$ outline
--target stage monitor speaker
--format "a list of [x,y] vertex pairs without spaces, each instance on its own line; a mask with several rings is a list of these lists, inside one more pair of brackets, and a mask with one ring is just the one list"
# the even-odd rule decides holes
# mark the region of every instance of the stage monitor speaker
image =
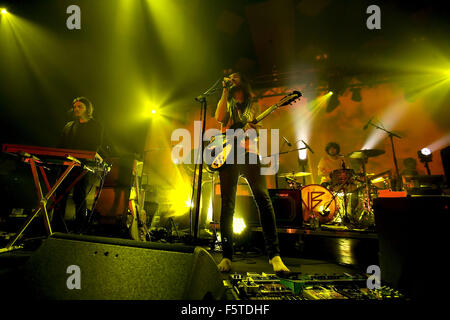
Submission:
[[212,256],[203,248],[176,244],[166,244],[90,236],[62,234],[56,233],[43,242],[39,248],[30,258],[24,267],[25,291],[30,299],[85,300],[216,300],[223,298],[224,289],[218,269]]
[[380,198],[374,199],[375,224],[379,239],[379,258],[381,273],[381,280],[413,298],[420,299],[435,299],[437,293],[450,286],[449,277],[446,276],[446,263],[444,258],[447,254],[448,229],[450,197],[440,196],[419,196],[415,197],[393,198]]

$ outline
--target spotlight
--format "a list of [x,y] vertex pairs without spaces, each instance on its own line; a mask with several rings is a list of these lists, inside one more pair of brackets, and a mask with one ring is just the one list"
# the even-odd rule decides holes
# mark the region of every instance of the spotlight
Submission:
[[242,218],[234,217],[233,220],[233,232],[236,234],[240,234],[246,227],[244,220]]
[[[299,163],[307,163],[307,149],[301,149],[303,150],[299,150]],[[304,148],[306,147],[303,142],[300,142],[299,145],[299,147]]]
[[327,105],[326,112],[331,112],[335,109],[337,108],[340,103],[338,99],[338,96],[333,94],[330,98]]
[[424,163],[424,165],[427,171],[428,175],[430,175],[431,174],[428,163],[432,161],[432,153],[430,149],[426,148],[423,148],[417,152],[419,158],[422,163]]
[[432,154],[430,149],[426,148],[422,148],[419,152],[419,156],[421,155],[426,156],[430,156],[430,162],[431,160],[431,154]]
[[330,95],[333,95],[333,91],[329,91],[328,94],[328,95],[332,96]]
[[156,110],[154,108],[151,112],[152,114],[156,114]]
[[6,14],[9,12],[7,10],[3,8],[2,10],[1,8],[1,12],[2,14]]

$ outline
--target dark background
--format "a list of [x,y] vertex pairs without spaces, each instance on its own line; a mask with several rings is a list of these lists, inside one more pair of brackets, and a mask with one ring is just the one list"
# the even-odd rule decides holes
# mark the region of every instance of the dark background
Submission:
[[[251,78],[255,87],[270,87],[287,82],[301,81],[313,73],[318,83],[325,86],[332,80],[353,76],[375,82],[389,74],[406,71],[383,62],[410,53],[410,46],[424,38],[441,51],[448,52],[448,14],[442,1],[339,1],[335,0],[227,1],[210,0],[176,1],[157,1],[158,7],[154,8],[146,1],[91,0],[87,1],[17,1],[0,1],[0,6],[27,22],[26,29],[20,21],[14,29],[13,41],[0,40],[0,73],[1,143],[12,143],[49,146],[55,146],[64,123],[71,117],[68,113],[73,98],[82,95],[90,98],[95,106],[95,117],[104,124],[107,144],[127,152],[142,153],[147,127],[145,119],[138,119],[142,107],[136,91],[152,96],[160,96],[168,113],[182,120],[187,113],[199,110],[194,98],[207,89],[229,69],[244,71]],[[82,30],[67,30],[66,25],[66,8],[72,4],[80,5]],[[376,3],[381,9],[381,30],[367,30],[366,25],[366,7]],[[164,41],[171,30],[181,42],[169,45]],[[154,12],[165,18],[163,26],[155,22]],[[448,124],[442,114],[435,119],[445,128]],[[9,49],[14,51],[12,60],[4,59]],[[328,58],[318,60],[325,53]]]

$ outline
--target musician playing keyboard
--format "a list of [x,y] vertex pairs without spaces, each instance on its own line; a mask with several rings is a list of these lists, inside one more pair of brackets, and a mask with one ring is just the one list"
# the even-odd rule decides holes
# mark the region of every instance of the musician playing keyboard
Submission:
[[[92,104],[86,97],[78,97],[73,100],[72,106],[73,108],[73,116],[74,120],[67,123],[63,129],[58,147],[61,148],[94,151],[98,151],[102,145],[103,133],[103,128],[101,124],[93,118],[93,113],[94,109]],[[65,191],[79,175],[83,169],[80,167],[74,167],[69,175],[58,189],[56,198],[63,195],[62,199],[55,207],[52,220],[52,226],[55,231],[65,232],[72,231],[80,233],[85,224],[85,220],[87,215],[86,199],[88,189],[92,182],[92,177],[89,172],[83,176],[73,187],[73,199],[75,206],[76,213],[75,218],[75,223],[72,230],[68,230],[64,220],[66,204],[69,193]]]

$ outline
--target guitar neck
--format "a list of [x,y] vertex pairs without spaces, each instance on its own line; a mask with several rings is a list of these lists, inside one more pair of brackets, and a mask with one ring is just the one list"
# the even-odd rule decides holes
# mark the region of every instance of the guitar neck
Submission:
[[256,119],[255,123],[259,123],[261,121],[273,112],[274,110],[278,108],[278,104],[276,104],[270,107],[262,113],[256,117]]

